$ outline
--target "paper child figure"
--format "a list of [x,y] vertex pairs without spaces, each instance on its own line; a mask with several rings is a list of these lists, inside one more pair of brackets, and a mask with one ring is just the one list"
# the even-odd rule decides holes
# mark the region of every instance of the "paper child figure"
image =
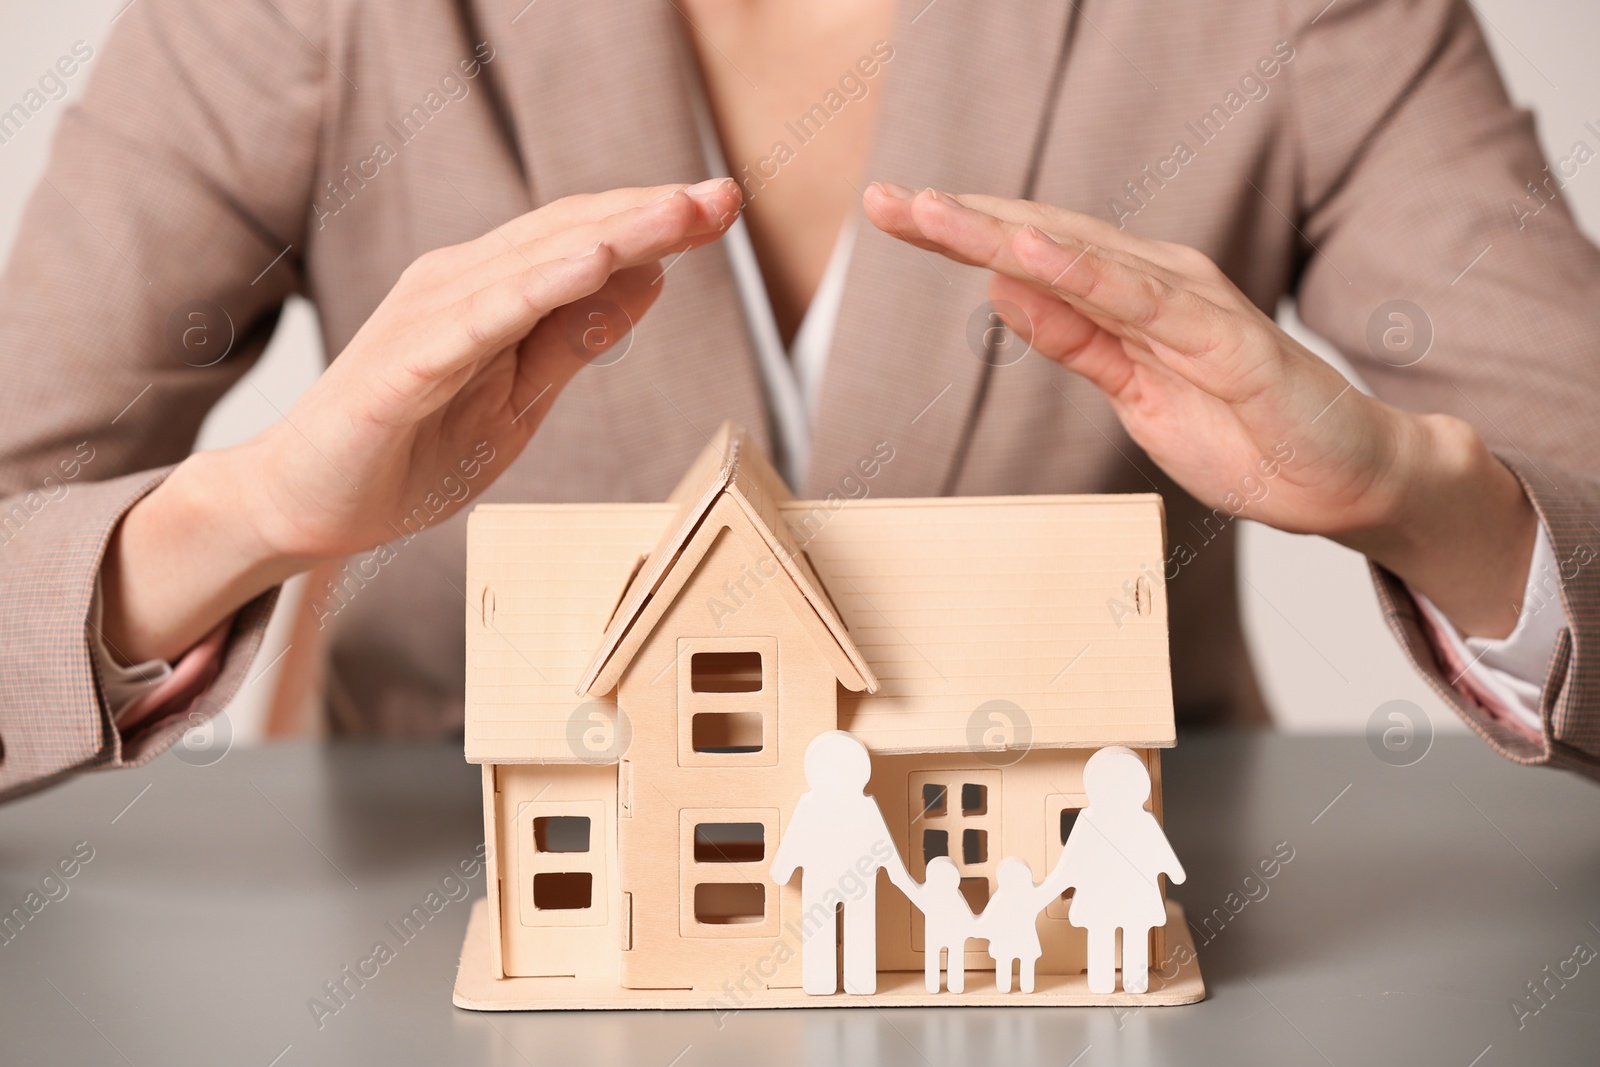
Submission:
[[876,801],[863,793],[872,771],[868,750],[849,733],[835,730],[819,734],[806,749],[804,768],[809,790],[800,797],[772,861],[771,873],[776,884],[787,885],[798,868],[802,868],[802,987],[807,994],[829,994],[837,992],[836,909],[843,905],[844,992],[868,995],[876,991],[876,874],[880,868],[909,897],[917,888],[898,854]]
[[1013,961],[1018,965],[1020,991],[1031,994],[1035,988],[1035,968],[1042,951],[1036,923],[1037,916],[1063,888],[1052,888],[1053,881],[1058,880],[1060,867],[1041,885],[1035,885],[1030,865],[1021,857],[1008,857],[999,864],[996,874],[996,888],[978,920],[977,935],[988,939],[990,956],[995,961],[997,990],[1002,993],[1010,993]]
[[976,919],[960,889],[960,872],[950,857],[940,856],[928,861],[924,882],[907,895],[924,915],[924,946],[926,991],[935,994],[940,990],[941,953],[947,953],[946,969],[948,990],[952,993],[964,993],[964,954],[967,940],[975,934]]
[[1130,994],[1149,990],[1149,929],[1166,924],[1166,914],[1157,879],[1164,872],[1175,885],[1184,882],[1186,875],[1154,815],[1143,808],[1151,789],[1149,774],[1142,760],[1128,748],[1112,745],[1099,750],[1086,761],[1083,779],[1089,804],[1079,813],[1056,867],[1044,884],[1054,895],[1076,886],[1068,917],[1073,925],[1087,929],[1087,979],[1091,993],[1113,993],[1116,982],[1116,934],[1121,928],[1123,989]]

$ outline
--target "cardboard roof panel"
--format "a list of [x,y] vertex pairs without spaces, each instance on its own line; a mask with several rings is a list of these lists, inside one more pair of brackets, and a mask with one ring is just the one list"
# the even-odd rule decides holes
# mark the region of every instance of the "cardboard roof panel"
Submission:
[[710,509],[733,477],[743,435],[730,423],[725,423],[693,462],[667,499],[672,508],[672,517],[646,554],[645,560],[626,587],[574,691],[585,693],[597,688],[610,689],[601,683],[601,677],[650,598],[657,590]]
[[[876,752],[959,751],[985,747],[998,729],[1025,743],[1049,747],[1168,746],[1175,741],[1162,564],[1164,553],[1160,497],[1146,495],[852,501],[847,504],[784,500],[775,504],[799,567],[813,565],[850,640],[877,679],[876,693],[840,692],[840,723]],[[569,720],[586,699],[574,695],[628,574],[684,510],[668,504],[480,506],[469,520],[469,591],[494,590],[492,628],[468,607],[467,758],[478,762],[578,761],[568,740]]]
[[876,752],[983,750],[995,731],[1009,731],[1019,744],[1090,747],[1113,743],[1165,748],[1175,742],[1164,585],[1161,581],[1164,540],[1160,497],[1126,496],[862,501],[843,506],[815,531],[805,549],[831,591],[855,639],[879,676],[880,689],[872,694],[840,693],[840,723]]
[[579,752],[569,742],[570,723],[587,701],[574,695],[576,686],[614,608],[618,591],[642,554],[649,551],[675,516],[675,506],[668,503],[604,505],[479,505],[468,517],[465,756],[470,762],[579,762]]
[[692,464],[689,472],[668,499],[679,504],[671,524],[631,583],[575,689],[580,695],[596,696],[611,692],[666,604],[650,602],[660,592],[670,595],[679,584],[672,581],[672,571],[720,499],[735,501],[754,532],[766,542],[772,554],[838,647],[826,650],[843,685],[852,690],[877,688],[871,668],[849,637],[819,579],[808,569],[779,509],[792,501],[792,494],[759,450],[750,446],[745,432],[727,422]]

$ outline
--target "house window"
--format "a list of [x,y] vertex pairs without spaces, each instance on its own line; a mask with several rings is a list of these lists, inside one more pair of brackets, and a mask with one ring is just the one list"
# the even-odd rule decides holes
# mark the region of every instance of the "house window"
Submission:
[[[1081,810],[1087,803],[1087,796],[1080,793],[1068,794],[1050,794],[1045,799],[1045,818],[1044,823],[1046,830],[1045,852],[1048,870],[1053,870],[1072,831]],[[1057,898],[1050,901],[1045,910],[1047,917],[1055,919],[1066,919],[1074,890],[1069,888]],[[1038,872],[1040,878],[1047,872]]]
[[590,851],[590,818],[579,816],[548,816],[535,818],[535,847],[541,853],[581,853]]
[[697,863],[730,863],[759,862],[765,857],[765,827],[760,822],[739,822],[735,823],[702,823],[696,825],[694,833],[694,858]]
[[961,788],[962,808],[962,814],[968,816],[980,816],[986,813],[987,807],[987,787],[979,783],[963,783]]
[[679,638],[676,660],[678,762],[681,767],[737,767],[777,765],[779,661],[777,638],[752,636]]
[[761,751],[764,739],[763,716],[758,712],[705,712],[691,715],[691,741],[693,750],[698,753],[729,754],[752,753]]
[[540,911],[588,909],[592,903],[593,878],[589,872],[546,872],[535,875],[533,881],[533,896],[535,909]]
[[779,838],[779,813],[777,809],[685,808],[680,813],[680,844],[678,857],[681,936],[718,938],[735,937],[771,937],[779,934],[777,901],[767,893],[771,848]]
[[986,863],[988,858],[987,837],[987,831],[981,829],[969,828],[962,832],[962,864],[969,867],[976,867]]
[[761,923],[765,917],[765,886],[761,883],[718,883],[699,883],[695,887],[694,905],[696,922],[707,925],[738,925]]
[[759,652],[744,651],[740,652],[697,652],[690,657],[691,690],[696,693],[748,693],[759,692],[764,688],[763,661]]
[[521,920],[524,926],[571,926],[604,925],[607,921],[603,802],[595,801],[534,801],[519,803],[513,821],[517,851],[516,880],[521,883],[519,892]]
[[[926,878],[926,864],[936,857],[950,857],[960,873],[959,890],[975,913],[982,911],[994,889],[995,870],[1003,854],[1000,830],[1001,771],[994,769],[916,771],[910,778],[910,801],[911,823],[906,840],[921,843],[921,849],[913,848],[909,863],[913,877],[920,881]],[[913,945],[923,944],[921,911],[911,910]]]

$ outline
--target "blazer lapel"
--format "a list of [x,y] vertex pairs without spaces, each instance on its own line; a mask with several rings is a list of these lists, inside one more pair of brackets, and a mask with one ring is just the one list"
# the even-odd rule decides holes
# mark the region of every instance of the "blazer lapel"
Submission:
[[[814,419],[806,496],[823,497],[874,455],[876,443],[887,440],[896,452],[874,482],[873,493],[891,496],[939,495],[952,485],[989,369],[979,355],[987,310],[987,272],[956,264],[885,235],[862,216],[837,328]],[[1057,93],[1076,6],[1048,0],[992,4],[954,0],[912,0],[899,8],[893,40],[894,56],[884,68],[877,128],[866,180],[1023,198],[1029,194],[1040,141]]]
[[[697,75],[680,16],[671,4],[652,0],[607,0],[603,3],[542,1],[523,7],[518,3],[482,4],[483,28],[504,54],[491,65],[504,88],[507,119],[519,148],[532,204],[541,204],[565,196],[617,187],[700,180],[708,176],[695,124],[687,78]],[[586,369],[612,423],[603,435],[616,448],[635,499],[661,499],[726,418],[742,423],[764,450],[771,446],[753,350],[727,260],[718,244],[662,262],[667,271],[662,297],[637,327],[631,349],[619,363]]]

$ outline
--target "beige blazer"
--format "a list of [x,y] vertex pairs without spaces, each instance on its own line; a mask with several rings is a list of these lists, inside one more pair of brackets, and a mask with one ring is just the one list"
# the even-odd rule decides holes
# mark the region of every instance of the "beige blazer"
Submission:
[[[677,8],[654,0],[424,0],[400,6],[324,0],[143,0],[120,19],[81,102],[64,117],[45,182],[34,194],[0,293],[0,678],[0,789],[21,792],[83,767],[137,763],[170,744],[185,720],[125,740],[109,725],[86,646],[85,618],[101,552],[116,519],[190,449],[202,416],[260,353],[288,294],[315,300],[328,351],[337,354],[413,258],[568,193],[706,177],[686,87],[692,61]],[[1345,352],[1382,397],[1415,410],[1452,412],[1474,423],[1521,478],[1553,536],[1570,620],[1545,684],[1543,740],[1527,742],[1452,689],[1417,627],[1415,604],[1393,580],[1377,574],[1388,618],[1419,668],[1498,750],[1521,761],[1600,770],[1600,656],[1585,649],[1600,622],[1600,578],[1578,560],[1600,536],[1600,442],[1590,409],[1600,394],[1600,259],[1551,191],[1529,116],[1511,107],[1465,2],[1058,0],[913,0],[898,11],[888,61],[866,85],[881,107],[866,180],[1048,201],[1205,251],[1265,310],[1294,295],[1303,320]],[[875,496],[1161,491],[1167,502],[1170,594],[1176,701],[1184,723],[1264,722],[1239,629],[1232,517],[1201,508],[1140,454],[1092,387],[1042,357],[991,367],[969,340],[984,314],[986,275],[918,252],[862,224],[818,410],[806,495],[851,494],[851,471],[886,441],[896,456],[869,486]],[[715,245],[682,258],[624,360],[580,374],[523,457],[478,500],[659,500],[714,428],[728,417],[769,436],[753,355],[724,252]],[[429,523],[370,576],[321,593],[338,725],[347,732],[436,737],[461,729],[464,520]],[[1376,311],[1392,300],[1411,300],[1431,320],[1432,348],[1413,366],[1378,359],[1368,341]],[[239,614],[220,677],[195,710],[214,713],[243,683],[271,605],[269,595]],[[225,309],[235,335],[226,359],[201,367],[179,340],[194,307]]]

